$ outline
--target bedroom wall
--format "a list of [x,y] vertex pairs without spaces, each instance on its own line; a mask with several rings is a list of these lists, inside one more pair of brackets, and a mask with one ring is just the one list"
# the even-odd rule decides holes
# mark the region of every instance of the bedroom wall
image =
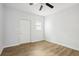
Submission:
[[[18,28],[18,24],[19,20],[23,19],[30,20],[31,20],[32,24],[31,22],[31,28],[32,26],[31,30],[32,34],[31,32],[31,41],[34,41],[32,42],[37,41],[43,40],[43,26],[41,31],[36,31],[34,28],[35,23],[37,20],[37,22],[41,22],[43,25],[43,17],[41,16],[39,16],[35,14],[30,13],[16,9],[11,7],[5,6],[5,39],[4,44],[5,42],[4,47],[14,46],[13,45],[21,44],[21,41],[23,43],[24,42],[25,44],[25,40],[20,39],[22,40],[20,40],[18,36],[19,35]],[[40,21],[38,21],[38,20],[39,20]],[[27,43],[27,42],[26,41],[26,43]]]
[[2,44],[3,40],[3,24],[2,26],[3,22],[3,4],[0,4],[0,54],[1,54],[3,47],[3,42]]
[[64,46],[78,50],[79,50],[79,4],[78,4],[76,5],[75,5],[71,7],[65,9],[55,13],[45,17],[45,21],[46,19],[45,24],[45,29],[46,39],[51,42],[59,44]]

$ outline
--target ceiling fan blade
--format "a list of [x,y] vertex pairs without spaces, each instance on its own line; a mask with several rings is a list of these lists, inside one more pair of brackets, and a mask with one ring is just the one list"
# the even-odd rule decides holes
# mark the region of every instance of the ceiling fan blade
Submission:
[[43,7],[43,5],[41,5],[39,10],[41,11]]
[[51,8],[54,8],[54,6],[50,5],[52,4],[46,3],[47,6]]

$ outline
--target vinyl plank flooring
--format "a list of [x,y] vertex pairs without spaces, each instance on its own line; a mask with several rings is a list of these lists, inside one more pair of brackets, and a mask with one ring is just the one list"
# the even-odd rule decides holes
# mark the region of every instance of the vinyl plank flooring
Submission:
[[17,46],[10,47],[4,48],[3,52],[2,52],[1,56],[79,56],[79,51],[74,50],[60,45],[53,43],[51,43],[47,41],[43,40],[43,41],[34,42],[22,44]]

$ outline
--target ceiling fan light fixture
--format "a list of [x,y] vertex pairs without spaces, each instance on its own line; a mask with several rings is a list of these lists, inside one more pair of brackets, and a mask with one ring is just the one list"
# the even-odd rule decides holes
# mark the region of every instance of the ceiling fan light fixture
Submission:
[[[41,5],[39,9],[40,12],[43,8],[45,4],[47,7],[54,8],[54,6],[49,3],[40,3]],[[36,3],[29,3],[29,5],[34,5],[38,3]]]

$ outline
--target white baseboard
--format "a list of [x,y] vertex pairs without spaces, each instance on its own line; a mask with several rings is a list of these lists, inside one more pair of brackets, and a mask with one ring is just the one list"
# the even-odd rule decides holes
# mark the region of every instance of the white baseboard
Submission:
[[[16,43],[8,45],[7,44],[3,47],[5,48],[13,46],[22,45],[20,44],[31,43],[29,42],[18,42],[20,43]],[[34,41],[30,41],[33,42],[37,42],[42,40],[36,40]]]
[[52,40],[46,40],[49,42],[58,44],[69,48],[79,51],[79,48],[72,47],[68,45],[58,42],[50,41]]
[[15,46],[22,44],[20,43],[14,43],[16,44],[5,45],[4,48]]
[[35,42],[42,41],[42,38],[41,40],[36,40],[30,42]]

